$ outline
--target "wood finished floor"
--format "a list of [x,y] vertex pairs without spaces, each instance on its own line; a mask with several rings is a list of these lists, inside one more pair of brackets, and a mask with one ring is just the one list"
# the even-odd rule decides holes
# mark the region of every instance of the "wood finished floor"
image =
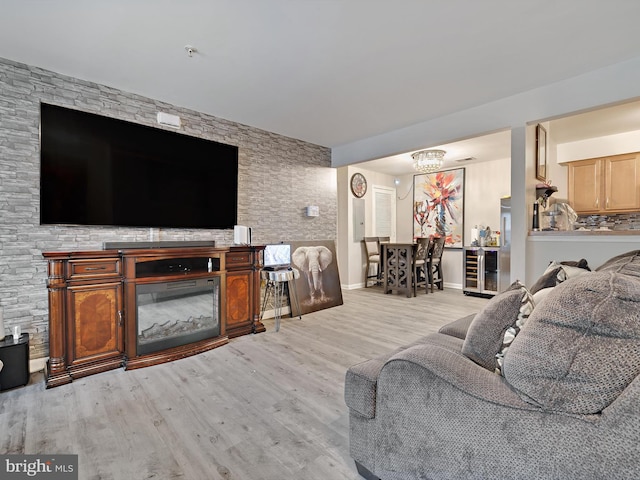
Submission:
[[345,372],[349,366],[409,342],[439,328],[445,322],[479,310],[488,300],[463,295],[460,290],[444,290],[412,298],[394,294],[384,295],[379,287],[344,292],[344,305],[292,319],[284,318],[279,332],[274,331],[274,320],[265,320],[266,332],[234,339],[227,345],[186,359],[132,371],[116,370],[80,379],[71,384],[45,390],[42,374],[34,374],[28,386],[0,393],[0,453],[54,454],[69,453],[79,454],[79,479],[108,479],[269,480],[327,480],[360,479],[348,451],[348,412],[343,398]]

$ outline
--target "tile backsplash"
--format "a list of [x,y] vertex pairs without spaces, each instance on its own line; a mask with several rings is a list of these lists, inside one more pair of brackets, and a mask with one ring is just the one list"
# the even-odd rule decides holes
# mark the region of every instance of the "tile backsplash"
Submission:
[[604,229],[608,229],[618,231],[640,231],[640,212],[633,212],[631,213],[625,213],[605,215],[579,215],[574,225],[575,229],[583,228],[591,230]]

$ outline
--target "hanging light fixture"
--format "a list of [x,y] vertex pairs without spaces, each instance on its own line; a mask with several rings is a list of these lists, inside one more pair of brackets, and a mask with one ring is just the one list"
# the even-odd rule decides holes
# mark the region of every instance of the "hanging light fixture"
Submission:
[[443,158],[446,153],[444,150],[422,150],[417,152],[416,152],[411,155],[414,161],[414,169],[422,173],[432,173],[438,171],[442,166],[443,162]]

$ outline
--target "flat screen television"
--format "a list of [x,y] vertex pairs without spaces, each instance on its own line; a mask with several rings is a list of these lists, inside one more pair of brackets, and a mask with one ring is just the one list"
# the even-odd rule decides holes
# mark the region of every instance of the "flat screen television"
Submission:
[[144,227],[228,229],[237,224],[238,147],[161,129],[57,106],[42,103],[40,133],[41,171],[40,184],[40,224],[90,225]]

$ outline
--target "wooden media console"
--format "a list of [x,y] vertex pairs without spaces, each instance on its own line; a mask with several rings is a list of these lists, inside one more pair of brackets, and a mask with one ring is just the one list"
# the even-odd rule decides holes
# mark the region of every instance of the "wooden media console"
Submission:
[[[116,368],[134,369],[174,360],[206,351],[228,343],[229,338],[266,330],[259,320],[260,298],[260,273],[264,246],[235,246],[231,247],[195,246],[187,242],[128,244],[123,248],[109,248],[97,251],[63,252],[43,252],[48,263],[49,319],[49,359],[45,375],[47,388],[69,383],[76,378]],[[143,294],[153,302],[159,299],[177,300],[158,304],[158,312],[184,297],[183,308],[173,306],[175,310],[195,309],[191,294],[206,298],[208,306],[199,313],[184,313],[185,319],[171,322],[160,316],[152,326],[138,325],[139,300]],[[158,341],[154,347],[141,341],[140,334],[161,331],[164,326],[176,336]],[[153,310],[147,316],[153,318]]]

